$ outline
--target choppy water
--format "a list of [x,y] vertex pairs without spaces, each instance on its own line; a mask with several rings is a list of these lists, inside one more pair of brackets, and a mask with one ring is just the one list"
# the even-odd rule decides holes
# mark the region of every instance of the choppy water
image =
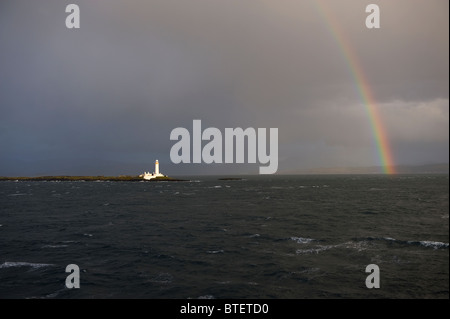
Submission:
[[[189,182],[0,182],[0,298],[449,298],[449,175],[354,176],[249,176],[240,181],[222,181],[215,177],[197,177]],[[380,269],[381,289],[367,289],[365,267],[369,264],[377,264]],[[81,268],[79,289],[68,289],[65,285],[67,264],[76,264]]]

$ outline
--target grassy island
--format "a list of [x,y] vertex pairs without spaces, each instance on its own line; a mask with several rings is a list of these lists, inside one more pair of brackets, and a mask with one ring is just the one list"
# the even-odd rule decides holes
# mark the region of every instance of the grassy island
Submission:
[[118,176],[50,176],[28,177],[0,177],[0,181],[142,181],[147,182],[170,181],[184,181],[186,180],[172,178],[167,176],[157,177],[150,180],[146,180],[141,177],[137,176],[123,175]]

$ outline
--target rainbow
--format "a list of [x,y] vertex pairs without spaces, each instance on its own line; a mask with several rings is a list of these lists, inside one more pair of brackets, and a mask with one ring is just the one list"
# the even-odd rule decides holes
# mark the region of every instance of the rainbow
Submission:
[[371,129],[373,134],[379,160],[385,174],[396,174],[393,157],[386,131],[384,127],[377,107],[377,103],[371,90],[369,82],[356,53],[355,53],[349,40],[346,36],[339,23],[336,19],[326,7],[321,0],[316,0],[317,8],[319,13],[326,22],[329,30],[336,41],[349,67],[351,74],[355,81],[358,93],[362,100],[370,122]]

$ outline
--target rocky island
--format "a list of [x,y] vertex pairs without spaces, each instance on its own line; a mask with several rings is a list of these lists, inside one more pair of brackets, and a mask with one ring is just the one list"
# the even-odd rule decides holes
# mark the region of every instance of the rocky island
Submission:
[[147,182],[170,181],[188,181],[169,177],[159,172],[159,162],[160,161],[156,160],[155,165],[155,169],[154,173],[146,172],[140,175],[130,175],[108,176],[50,176],[28,177],[0,177],[0,181],[112,181],[116,182],[125,181],[143,181]]
[[0,177],[0,181],[119,181],[140,181],[147,182],[170,181],[188,181],[186,180],[178,179],[165,176],[159,176],[148,180],[138,176],[126,175],[121,175],[119,176],[50,176],[28,177]]

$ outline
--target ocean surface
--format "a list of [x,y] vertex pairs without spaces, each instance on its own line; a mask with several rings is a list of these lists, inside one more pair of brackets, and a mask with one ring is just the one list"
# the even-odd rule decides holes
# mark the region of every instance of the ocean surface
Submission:
[[[219,176],[194,177],[185,182],[52,182],[0,181],[0,298],[237,298],[241,299],[370,298],[449,298],[449,175],[328,175],[272,176],[246,176],[241,180],[219,180]],[[80,270],[80,288],[67,289],[65,268],[70,264],[77,264]],[[380,288],[367,289],[365,268],[369,263],[379,266]]]

